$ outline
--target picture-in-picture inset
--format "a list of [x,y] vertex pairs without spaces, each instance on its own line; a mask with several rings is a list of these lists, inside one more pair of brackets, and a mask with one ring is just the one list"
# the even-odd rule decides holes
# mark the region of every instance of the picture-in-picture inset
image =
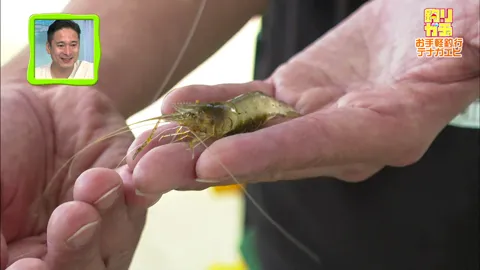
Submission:
[[92,85],[98,80],[98,69],[100,57],[100,49],[98,27],[98,17],[94,15],[47,14],[33,15],[30,19],[30,48],[31,52],[29,69],[27,77],[30,83],[35,85],[44,84]]

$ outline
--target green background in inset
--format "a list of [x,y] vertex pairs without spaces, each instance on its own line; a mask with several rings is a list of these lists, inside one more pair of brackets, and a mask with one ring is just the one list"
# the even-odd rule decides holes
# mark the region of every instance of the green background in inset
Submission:
[[[93,14],[85,15],[58,13],[56,14],[38,14],[30,16],[29,28],[30,59],[27,74],[27,79],[30,84],[36,85],[62,84],[67,85],[88,86],[96,84],[98,80],[98,72],[101,55],[100,37],[99,30],[99,17]],[[94,28],[94,38],[93,36],[94,44],[94,79],[35,79],[35,20],[93,20]]]

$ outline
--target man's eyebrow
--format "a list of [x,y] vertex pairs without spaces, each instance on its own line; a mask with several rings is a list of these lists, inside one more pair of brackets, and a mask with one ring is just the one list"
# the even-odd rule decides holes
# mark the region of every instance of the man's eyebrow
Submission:
[[58,45],[59,44],[71,43],[70,44],[78,43],[78,40],[73,40],[75,41],[68,42],[62,41],[58,41],[54,43]]

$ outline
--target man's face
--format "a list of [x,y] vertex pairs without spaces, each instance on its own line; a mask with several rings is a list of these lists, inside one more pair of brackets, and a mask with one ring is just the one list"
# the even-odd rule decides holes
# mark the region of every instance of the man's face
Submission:
[[64,68],[71,68],[78,59],[79,51],[79,37],[77,33],[73,29],[69,28],[62,28],[54,33],[53,39],[49,45],[47,40],[47,51],[51,56],[53,63],[58,66]]

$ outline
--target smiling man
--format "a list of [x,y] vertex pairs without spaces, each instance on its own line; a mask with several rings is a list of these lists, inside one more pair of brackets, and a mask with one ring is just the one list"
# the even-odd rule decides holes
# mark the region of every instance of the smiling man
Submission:
[[81,31],[79,25],[73,21],[69,20],[57,20],[48,27],[46,49],[51,56],[53,63],[38,67],[35,70],[35,78],[40,79],[66,79],[93,79],[94,75],[93,68],[93,63],[82,60],[78,60],[80,48],[80,35]]

